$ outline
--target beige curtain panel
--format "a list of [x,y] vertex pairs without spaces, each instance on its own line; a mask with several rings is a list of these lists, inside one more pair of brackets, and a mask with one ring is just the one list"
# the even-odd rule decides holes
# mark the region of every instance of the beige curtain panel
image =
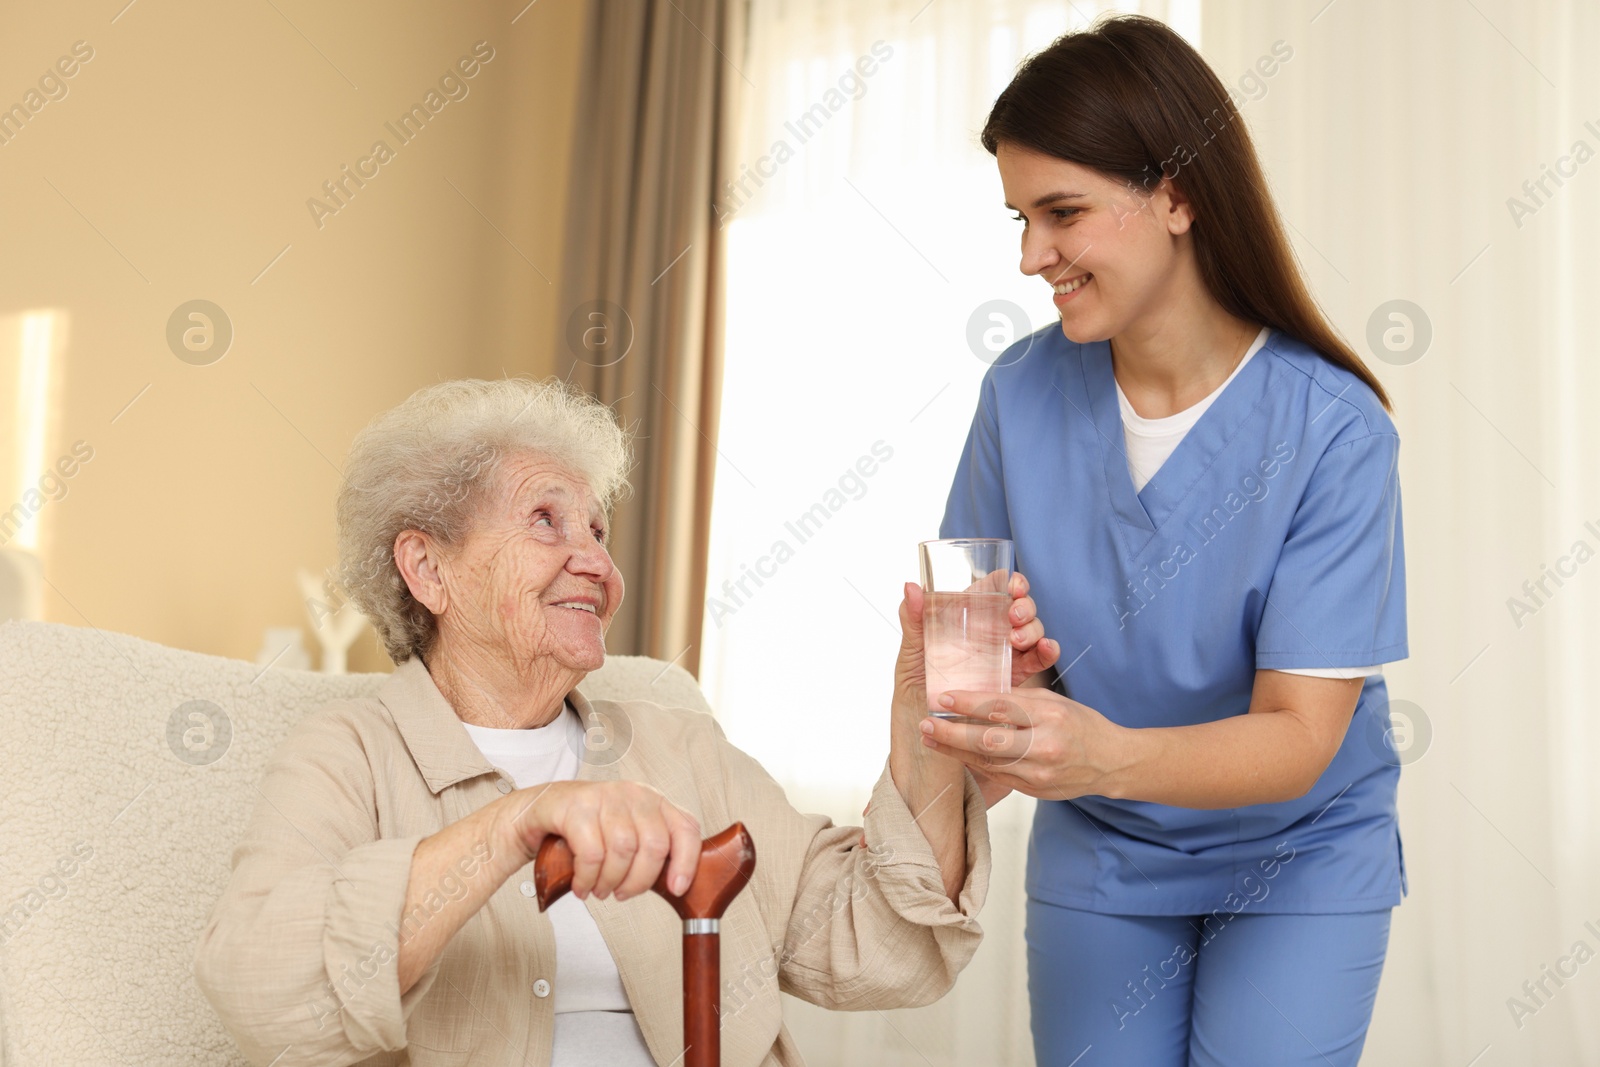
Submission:
[[613,523],[613,555],[628,582],[626,600],[609,633],[612,653],[650,655],[698,671],[721,371],[722,236],[711,206],[729,154],[723,134],[741,76],[735,66],[742,29],[739,0],[597,0],[591,5],[575,135],[558,350],[567,377],[611,405],[635,436],[638,462],[632,474],[633,496],[619,504]]

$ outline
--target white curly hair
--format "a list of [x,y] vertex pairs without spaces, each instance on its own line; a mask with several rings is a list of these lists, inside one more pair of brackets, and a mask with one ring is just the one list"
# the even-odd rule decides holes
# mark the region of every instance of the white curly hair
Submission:
[[438,632],[433,614],[412,596],[394,561],[393,544],[401,530],[418,529],[446,544],[460,544],[483,501],[493,492],[506,457],[536,455],[551,459],[585,478],[609,518],[612,505],[627,492],[632,443],[607,405],[561,379],[454,379],[420,389],[399,405],[377,416],[354,439],[337,499],[338,580],[345,593],[370,619],[389,656],[398,664],[427,652]]

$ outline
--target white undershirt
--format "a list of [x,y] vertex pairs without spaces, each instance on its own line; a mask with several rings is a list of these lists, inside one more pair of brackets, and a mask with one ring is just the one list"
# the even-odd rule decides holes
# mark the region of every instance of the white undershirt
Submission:
[[[1140,492],[1166,461],[1187,433],[1266,342],[1271,329],[1263,327],[1229,376],[1208,395],[1196,403],[1167,417],[1146,419],[1135,411],[1118,382],[1116,390],[1124,431],[1125,448],[1129,473],[1136,492]],[[1353,678],[1381,674],[1381,665],[1365,667],[1284,669],[1284,673],[1327,678]]]
[[[546,976],[553,999],[555,1029],[551,1064],[555,1067],[654,1067],[609,949],[584,902],[567,893],[548,908],[556,945],[557,975]],[[544,727],[532,729],[498,729],[462,723],[472,740],[490,763],[509,773],[518,788],[576,778],[583,744],[582,725],[570,704],[565,704],[561,715]],[[525,897],[527,907],[537,908],[535,897]]]

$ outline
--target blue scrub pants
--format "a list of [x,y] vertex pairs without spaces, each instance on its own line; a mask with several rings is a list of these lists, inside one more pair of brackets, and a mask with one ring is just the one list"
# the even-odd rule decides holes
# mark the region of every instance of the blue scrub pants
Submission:
[[1106,1064],[1145,1067],[1356,1067],[1363,1046],[1386,953],[1392,910],[1338,914],[1249,914],[1248,908],[1221,921],[1213,917],[1107,915],[1028,900],[1026,934],[1033,1039],[1038,1067],[1101,1067]]

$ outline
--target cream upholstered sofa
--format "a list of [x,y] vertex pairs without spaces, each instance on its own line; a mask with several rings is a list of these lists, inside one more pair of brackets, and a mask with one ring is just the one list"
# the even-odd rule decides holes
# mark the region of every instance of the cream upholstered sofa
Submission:
[[[230,854],[253,808],[260,769],[291,725],[327,700],[371,693],[385,674],[327,676],[177,650],[129,636],[49,623],[10,621],[0,626],[0,749],[6,760],[0,792],[0,1067],[209,1066],[245,1064],[196,986],[191,967],[198,936],[227,880]],[[592,697],[645,699],[710,711],[693,677],[681,668],[643,657],[612,657],[581,686]]]

